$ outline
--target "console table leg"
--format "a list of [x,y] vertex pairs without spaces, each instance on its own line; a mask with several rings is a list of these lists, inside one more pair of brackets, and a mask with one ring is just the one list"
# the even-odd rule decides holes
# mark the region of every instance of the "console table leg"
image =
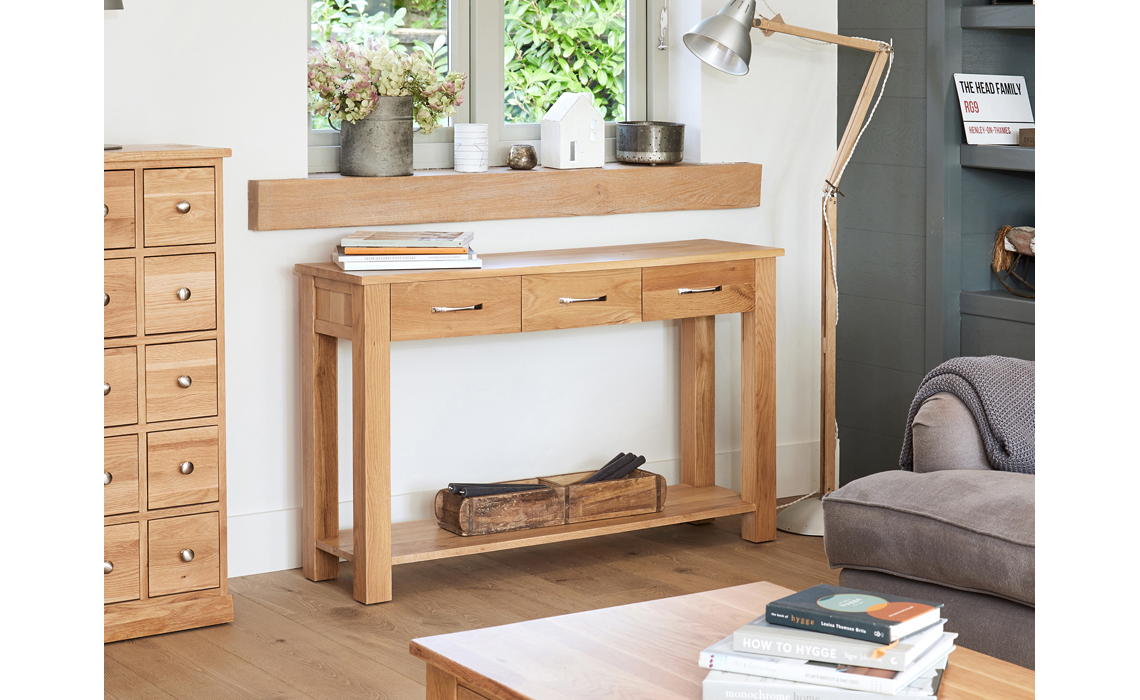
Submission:
[[742,498],[756,506],[755,511],[742,515],[742,538],[755,542],[768,541],[776,539],[776,372],[775,343],[776,329],[775,306],[775,259],[756,259],[755,268],[755,310],[742,314],[742,352],[741,356],[742,410]]
[[338,578],[339,557],[316,548],[316,540],[336,536],[339,528],[338,488],[337,405],[337,354],[336,338],[315,332],[315,289],[313,276],[303,275],[300,284],[302,408],[303,510],[302,546],[303,550],[303,573],[309,580],[318,581]]
[[428,662],[426,677],[426,700],[457,700],[458,692],[458,684],[455,676]]
[[354,288],[352,301],[353,325],[353,509],[353,596],[357,601],[368,604],[388,601],[392,599],[391,567],[390,406],[390,287],[386,285],[370,285]]
[[681,480],[683,484],[699,487],[715,485],[715,315],[682,319],[681,332]]

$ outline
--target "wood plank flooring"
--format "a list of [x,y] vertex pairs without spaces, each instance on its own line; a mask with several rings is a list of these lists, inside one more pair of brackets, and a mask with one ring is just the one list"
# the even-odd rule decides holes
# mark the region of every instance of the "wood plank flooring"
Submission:
[[425,664],[407,653],[410,639],[685,594],[764,580],[798,590],[819,583],[838,583],[838,571],[828,569],[821,539],[778,533],[777,541],[755,545],[739,538],[740,516],[730,516],[702,526],[681,525],[540,546],[402,565],[393,570],[394,601],[366,607],[351,599],[351,563],[341,563],[341,579],[317,584],[304,579],[299,569],[229,579],[235,607],[234,623],[104,645],[106,699],[219,700],[230,698],[357,698],[424,699]]

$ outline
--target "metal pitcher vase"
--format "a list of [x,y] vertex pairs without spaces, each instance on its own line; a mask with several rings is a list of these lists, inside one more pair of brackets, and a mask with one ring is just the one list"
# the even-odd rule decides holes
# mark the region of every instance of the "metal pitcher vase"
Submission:
[[413,96],[381,96],[375,108],[370,114],[354,123],[343,122],[341,126],[341,142],[340,165],[342,175],[378,177],[411,175],[413,162]]

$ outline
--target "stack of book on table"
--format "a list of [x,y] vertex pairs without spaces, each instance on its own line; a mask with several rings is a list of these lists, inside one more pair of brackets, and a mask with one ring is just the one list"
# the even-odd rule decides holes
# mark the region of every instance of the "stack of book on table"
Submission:
[[474,232],[390,232],[358,231],[343,238],[332,258],[333,262],[346,271],[445,269],[458,269],[481,268],[483,263],[469,246]]
[[711,670],[703,682],[703,700],[872,700],[883,695],[935,698],[956,634],[943,631],[946,620],[939,617],[942,605],[828,585],[819,585],[767,604],[766,613],[700,653],[699,665]]

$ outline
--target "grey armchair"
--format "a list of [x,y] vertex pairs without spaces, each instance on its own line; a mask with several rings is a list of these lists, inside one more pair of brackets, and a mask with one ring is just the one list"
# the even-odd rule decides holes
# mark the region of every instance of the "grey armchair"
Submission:
[[947,630],[959,633],[957,644],[1031,669],[1034,665],[1035,568],[1034,549],[1034,475],[991,470],[977,425],[964,403],[949,393],[938,393],[924,401],[913,422],[914,472],[898,470],[878,473],[851,482],[824,498],[825,548],[831,568],[840,568],[841,585],[944,603]]

